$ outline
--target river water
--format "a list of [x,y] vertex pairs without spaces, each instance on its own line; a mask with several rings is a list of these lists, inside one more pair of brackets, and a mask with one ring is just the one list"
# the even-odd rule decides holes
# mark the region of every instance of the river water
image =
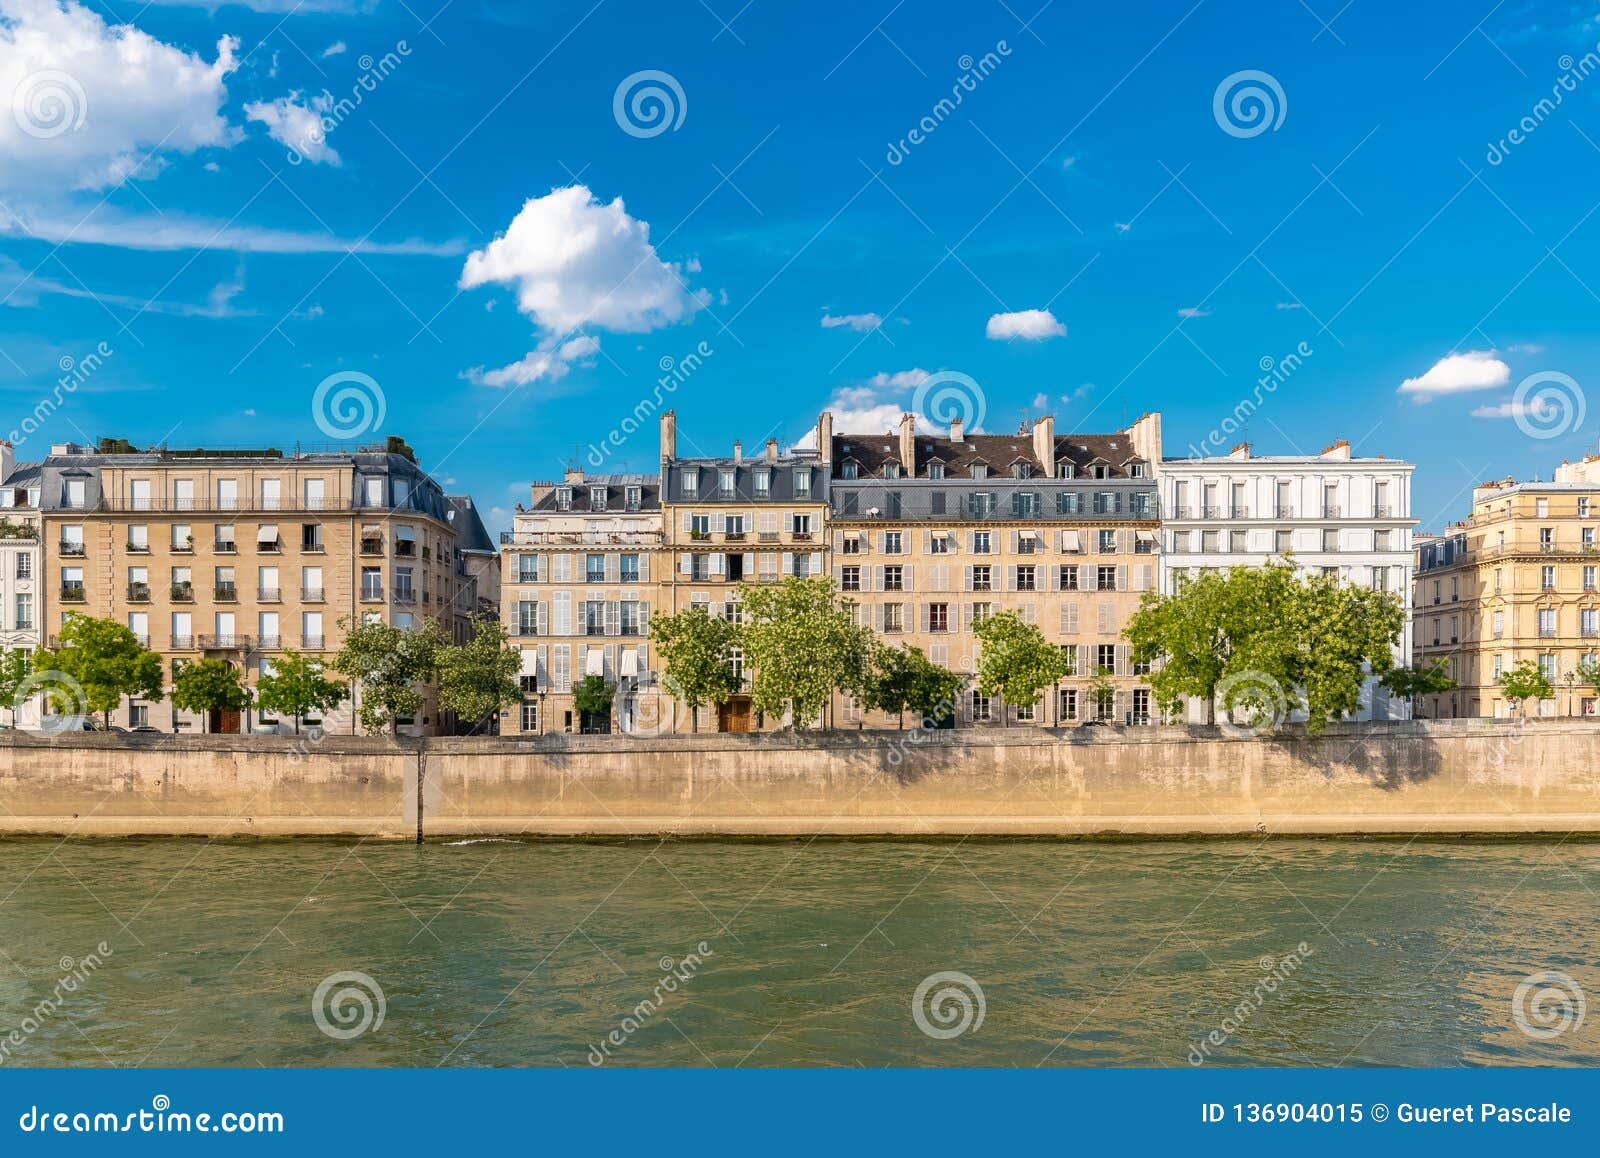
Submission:
[[1112,843],[715,843],[547,844],[488,841],[417,847],[354,842],[48,841],[0,841],[0,1065],[863,1065],[1600,1065],[1600,1007],[1579,1021],[1578,992],[1600,993],[1600,844],[1589,842],[1268,841]]

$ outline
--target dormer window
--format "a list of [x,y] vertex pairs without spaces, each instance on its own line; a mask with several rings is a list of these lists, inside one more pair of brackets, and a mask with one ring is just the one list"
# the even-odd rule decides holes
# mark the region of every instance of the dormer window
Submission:
[[722,468],[719,472],[719,497],[731,498],[735,490],[735,472],[733,468]]
[[1092,477],[1096,479],[1105,479],[1110,477],[1110,469],[1108,465],[1104,463],[1094,463],[1092,470]]
[[594,486],[589,489],[589,503],[591,511],[605,511],[607,507],[607,488],[603,486]]
[[934,462],[929,464],[928,469],[928,478],[936,480],[943,480],[945,477],[945,465],[941,462]]
[[1056,472],[1057,478],[1062,479],[1071,479],[1075,477],[1075,464],[1068,462],[1057,463]]
[[848,461],[841,464],[840,477],[845,480],[854,480],[858,478],[858,465],[853,461]]
[[896,462],[887,462],[884,466],[884,473],[883,477],[888,480],[900,479],[900,465]]
[[699,485],[699,473],[698,468],[683,468],[680,478],[681,495],[688,497],[694,497],[698,495]]
[[1013,464],[1011,469],[1012,477],[1018,479],[1025,479],[1030,477],[1030,469],[1027,463],[1019,461]]
[[627,511],[637,511],[641,509],[642,503],[642,488],[638,486],[627,486],[625,492],[625,502]]
[[811,480],[810,468],[794,468],[793,475],[794,494],[796,498],[802,498],[809,497]]
[[988,468],[986,464],[978,463],[974,463],[971,467],[971,477],[975,480],[981,480],[988,478]]
[[563,511],[572,509],[572,491],[570,487],[559,487],[556,491],[556,498],[557,508]]
[[771,487],[771,471],[767,468],[758,468],[754,475],[754,489],[756,497],[761,498],[770,497]]
[[1146,470],[1146,464],[1138,461],[1133,461],[1128,464],[1128,470],[1130,478],[1143,478],[1147,477]]

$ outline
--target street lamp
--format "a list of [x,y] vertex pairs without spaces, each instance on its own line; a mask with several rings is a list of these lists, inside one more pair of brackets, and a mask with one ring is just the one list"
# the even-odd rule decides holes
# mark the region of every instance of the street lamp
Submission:
[[1569,717],[1574,716],[1575,694],[1575,688],[1578,677],[1576,670],[1569,670],[1561,676],[1561,681],[1566,684],[1569,695]]

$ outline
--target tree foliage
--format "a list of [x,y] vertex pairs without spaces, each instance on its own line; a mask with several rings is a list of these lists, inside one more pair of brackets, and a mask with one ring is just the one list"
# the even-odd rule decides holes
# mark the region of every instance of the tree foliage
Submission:
[[329,712],[336,708],[350,693],[346,684],[326,678],[324,661],[319,657],[305,655],[293,650],[286,650],[272,661],[270,673],[261,676],[257,683],[258,707],[263,714],[293,717],[296,735],[305,716]]
[[615,688],[608,684],[602,675],[592,675],[587,676],[574,687],[574,703],[579,711],[592,716],[609,718],[615,695]]
[[710,616],[703,606],[693,605],[675,614],[655,615],[650,619],[649,632],[663,666],[663,681],[676,697],[691,710],[691,727],[697,727],[697,711],[703,704],[722,704],[738,690],[739,682],[729,662],[729,652],[736,640],[736,627],[724,618]]
[[355,624],[347,619],[341,622],[346,631],[345,643],[333,661],[333,668],[359,686],[358,718],[369,733],[396,731],[400,717],[415,717],[422,709],[423,697],[418,685],[432,683],[437,675],[441,651],[447,644],[439,625],[427,618],[418,627],[402,628],[379,622]]
[[519,681],[520,655],[510,644],[507,628],[494,616],[476,615],[472,617],[472,633],[466,643],[445,647],[439,656],[440,703],[462,720],[479,723],[521,698]]
[[45,689],[52,709],[61,712],[89,711],[107,714],[118,706],[123,696],[159,701],[163,696],[164,673],[160,655],[143,646],[127,626],[112,620],[94,618],[75,612],[68,614],[59,634],[59,646],[35,656],[35,671],[61,671],[83,689],[84,702],[73,704],[73,690],[51,683]]
[[0,705],[11,710],[13,725],[16,721],[16,713],[27,696],[26,684],[33,671],[33,652],[25,649],[6,649],[0,652]]
[[1061,649],[1048,641],[1036,625],[1026,623],[1016,611],[1002,611],[988,617],[974,627],[974,631],[982,645],[977,674],[977,689],[985,695],[1000,694],[1004,703],[1003,721],[1010,723],[1010,705],[1021,706],[1035,703],[1043,691],[1057,682],[1068,672],[1069,664]]
[[896,647],[876,641],[871,646],[869,672],[863,688],[862,708],[896,714],[903,728],[905,711],[911,710],[924,720],[941,721],[952,713],[961,682],[960,677],[929,660],[921,650],[907,645]]
[[737,640],[752,671],[751,701],[762,712],[778,714],[789,710],[794,726],[801,730],[820,718],[835,689],[861,697],[868,681],[873,636],[869,630],[856,624],[850,607],[836,598],[831,579],[788,577],[778,584],[739,584],[739,599],[747,618],[737,631]]
[[1442,659],[1433,662],[1407,667],[1395,667],[1384,673],[1380,682],[1392,694],[1412,702],[1413,706],[1424,696],[1441,694],[1456,688],[1456,682],[1448,673],[1448,666]]
[[1306,711],[1308,732],[1319,733],[1330,721],[1358,711],[1368,674],[1384,674],[1393,667],[1393,651],[1405,624],[1398,596],[1339,582],[1334,576],[1298,576],[1292,562],[1201,573],[1172,596],[1147,595],[1125,630],[1136,661],[1152,663],[1151,685],[1158,701],[1169,708],[1191,695],[1214,707],[1220,688],[1226,709],[1247,698],[1254,708],[1265,687],[1280,701],[1281,711],[1295,705]]
[[1587,658],[1580,662],[1576,670],[1578,684],[1600,691],[1600,661],[1593,658]]
[[203,714],[213,711],[241,711],[250,703],[251,693],[243,684],[240,670],[226,660],[218,658],[207,658],[184,664],[174,676],[171,700],[174,706],[184,711]]
[[1529,700],[1541,700],[1551,698],[1554,692],[1550,681],[1536,662],[1532,660],[1526,660],[1500,673],[1498,681],[1507,699],[1514,707],[1525,703]]

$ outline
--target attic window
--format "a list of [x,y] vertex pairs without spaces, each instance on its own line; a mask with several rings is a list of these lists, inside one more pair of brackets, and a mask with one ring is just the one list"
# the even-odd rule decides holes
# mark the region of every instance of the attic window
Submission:
[[886,462],[884,465],[884,478],[892,480],[900,478],[900,464],[896,462]]
[[1075,467],[1073,463],[1067,462],[1057,463],[1057,477],[1063,479],[1070,479],[1075,477]]
[[988,476],[988,469],[987,465],[980,463],[974,463],[971,467],[971,477],[976,480],[986,479]]
[[1024,462],[1017,462],[1013,464],[1011,469],[1012,477],[1018,479],[1025,479],[1030,477],[1030,469],[1028,464]]
[[841,464],[840,471],[840,478],[847,480],[855,480],[858,476],[858,469],[857,464],[853,461],[847,461]]
[[945,465],[941,462],[934,462],[929,464],[928,469],[928,476],[930,479],[941,480],[945,477]]
[[1136,460],[1129,463],[1128,473],[1131,478],[1146,478],[1146,468],[1144,463]]
[[1097,463],[1093,465],[1093,478],[1098,479],[1105,479],[1110,477],[1110,469],[1108,465],[1104,463]]

